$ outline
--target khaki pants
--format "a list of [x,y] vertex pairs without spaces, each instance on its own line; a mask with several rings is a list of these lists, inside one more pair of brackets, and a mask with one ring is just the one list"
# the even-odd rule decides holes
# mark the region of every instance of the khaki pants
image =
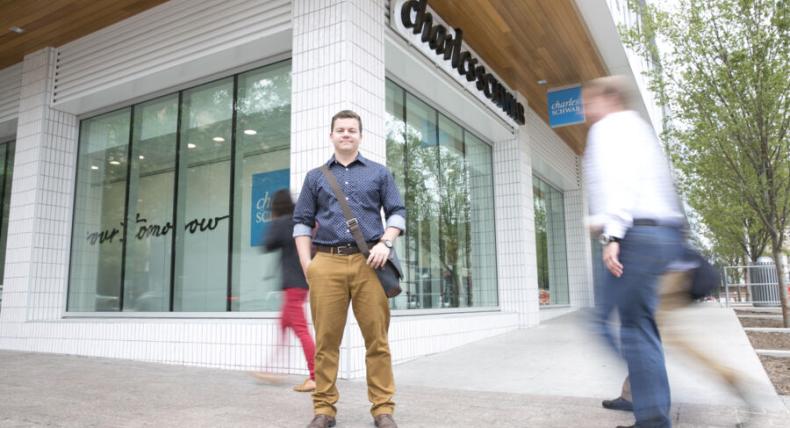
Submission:
[[[664,344],[676,347],[705,366],[712,370],[728,385],[734,386],[739,379],[736,371],[721,364],[709,354],[705,352],[695,345],[693,339],[684,334],[683,328],[672,316],[672,311],[690,305],[692,301],[688,291],[690,287],[690,276],[688,272],[670,272],[662,276],[659,288],[659,306],[656,315],[656,321]],[[629,378],[627,376],[622,387],[621,397],[632,401]]]
[[309,267],[306,274],[310,290],[310,305],[316,336],[315,375],[316,389],[313,395],[314,413],[335,416],[337,411],[335,405],[340,397],[336,385],[340,347],[350,302],[365,341],[368,397],[372,404],[371,412],[373,416],[393,413],[395,404],[392,400],[395,389],[388,339],[390,316],[388,300],[374,270],[366,264],[366,259],[360,254],[347,256],[318,252]]

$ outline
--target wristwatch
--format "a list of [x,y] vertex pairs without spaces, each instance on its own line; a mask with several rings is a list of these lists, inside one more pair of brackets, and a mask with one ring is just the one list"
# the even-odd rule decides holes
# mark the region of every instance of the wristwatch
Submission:
[[612,242],[620,242],[621,240],[620,238],[604,234],[599,235],[599,241],[602,246],[606,246],[608,244]]
[[384,239],[379,242],[382,242],[387,248],[392,249],[393,247],[393,241]]

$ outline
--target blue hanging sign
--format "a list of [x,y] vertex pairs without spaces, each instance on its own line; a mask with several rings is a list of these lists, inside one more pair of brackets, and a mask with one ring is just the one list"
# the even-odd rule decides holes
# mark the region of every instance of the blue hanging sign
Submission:
[[290,185],[290,169],[284,169],[264,173],[252,174],[251,199],[250,246],[263,246],[265,241],[265,236],[272,218],[272,200],[275,192],[281,189],[288,189]]
[[580,84],[575,86],[554,89],[550,89],[547,94],[547,101],[549,117],[549,125],[553,128],[583,123],[585,119],[582,98],[582,88]]

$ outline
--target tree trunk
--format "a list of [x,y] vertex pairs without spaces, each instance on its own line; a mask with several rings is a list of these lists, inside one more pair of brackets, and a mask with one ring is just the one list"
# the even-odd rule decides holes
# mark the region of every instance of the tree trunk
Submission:
[[783,323],[784,327],[786,328],[790,327],[790,302],[788,302],[787,290],[783,282],[784,278],[784,268],[783,270],[781,255],[783,254],[779,250],[779,246],[775,245],[774,244],[772,254],[777,275],[777,284],[779,288],[780,304],[782,309]]

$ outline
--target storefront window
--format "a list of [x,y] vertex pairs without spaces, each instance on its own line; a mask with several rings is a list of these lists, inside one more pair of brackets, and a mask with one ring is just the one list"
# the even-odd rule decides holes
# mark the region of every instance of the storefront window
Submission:
[[123,311],[169,311],[170,296],[171,260],[173,233],[174,186],[177,142],[178,96],[173,95],[135,106],[133,110],[132,155],[130,159],[129,190],[127,215],[125,271]]
[[3,204],[0,208],[0,284],[4,283],[4,272],[8,225],[13,169],[15,143],[13,141],[0,144],[0,200]]
[[180,150],[177,193],[178,199],[176,221],[176,261],[174,295],[174,311],[226,311],[227,301],[228,266],[231,176],[231,148],[234,87],[233,79],[226,79],[183,92],[181,105]]
[[403,195],[407,210],[407,232],[405,239],[399,240],[397,249],[403,261],[405,272],[403,284],[405,292],[392,301],[393,308],[401,309],[477,307],[489,307],[498,305],[496,287],[496,261],[494,231],[492,148],[459,125],[388,80],[387,85],[387,162]]
[[131,118],[131,108],[126,108],[81,122],[80,133],[72,244],[71,269],[68,308],[73,311],[118,311],[121,307],[121,294],[124,224],[126,202],[128,154]]
[[281,280],[279,267],[280,257],[278,252],[265,253],[263,245],[267,230],[266,225],[271,219],[270,195],[282,188],[290,188],[290,163],[290,63],[242,74],[238,79],[239,86],[236,132],[234,211],[234,217],[239,220],[234,222],[232,293],[232,310],[255,311],[273,311],[279,309]]
[[[215,312],[233,310],[276,310],[279,304],[278,254],[262,254],[260,234],[270,219],[263,214],[269,193],[290,185],[290,62],[282,62],[83,121],[81,126],[70,278],[68,312],[115,311],[152,311]],[[279,181],[256,184],[265,173],[278,173]]]
[[567,255],[565,231],[564,203],[562,193],[539,178],[533,176],[533,191],[538,275],[539,301],[541,305],[556,305],[569,304],[568,276],[567,271]]

